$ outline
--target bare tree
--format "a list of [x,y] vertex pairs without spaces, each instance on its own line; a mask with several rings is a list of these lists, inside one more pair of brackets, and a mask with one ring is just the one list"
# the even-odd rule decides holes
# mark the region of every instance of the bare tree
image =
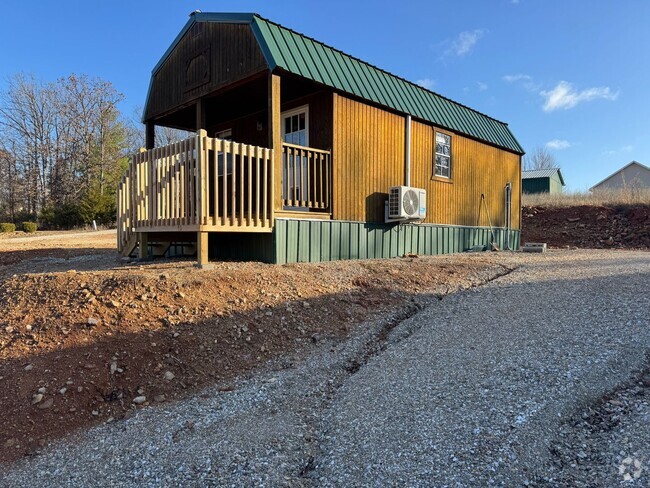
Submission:
[[0,215],[8,216],[11,221],[14,221],[17,213],[21,210],[18,196],[22,189],[22,181],[21,172],[17,161],[12,152],[4,148],[0,147],[0,179],[3,183],[0,186]]
[[193,136],[196,135],[195,133],[173,128],[161,126],[156,126],[155,134],[156,146],[162,146],[176,142],[178,142]]
[[[181,141],[196,135],[196,133],[164,126],[155,125],[155,143],[156,147],[164,146],[170,144]],[[133,112],[129,122],[129,137],[132,148],[132,152],[136,152],[140,148],[145,146],[145,127],[141,121],[142,107],[136,107]]]
[[0,193],[0,208],[11,209],[20,208],[33,215],[42,213],[44,209],[68,205],[79,208],[80,203],[92,196],[91,201],[96,202],[111,206],[119,177],[125,166],[125,155],[128,150],[128,129],[118,109],[123,97],[108,81],[73,75],[48,83],[43,83],[30,76],[20,74],[10,78],[6,92],[0,94],[0,139],[8,156],[1,159],[0,176],[5,177],[10,171],[21,184],[13,189],[11,195],[6,191]]
[[51,138],[54,113],[52,107],[50,93],[47,87],[37,81],[31,76],[26,76],[21,74],[14,77],[9,80],[7,93],[3,96],[0,108],[0,123],[3,129],[2,135],[6,145],[11,147],[14,157],[20,161],[24,171],[25,183],[23,194],[28,212],[35,213],[49,199],[49,188],[47,184],[47,177],[50,172],[52,143]]
[[530,155],[524,156],[524,169],[528,170],[549,169],[557,167],[557,161],[554,155],[543,147],[539,146],[534,149]]

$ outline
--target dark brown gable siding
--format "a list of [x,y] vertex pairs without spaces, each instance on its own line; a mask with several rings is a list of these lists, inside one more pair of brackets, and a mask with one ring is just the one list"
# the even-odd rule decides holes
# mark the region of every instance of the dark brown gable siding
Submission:
[[154,75],[145,111],[145,121],[187,104],[218,89],[266,69],[266,62],[248,24],[227,24],[203,22],[194,24],[181,40],[158,71]]

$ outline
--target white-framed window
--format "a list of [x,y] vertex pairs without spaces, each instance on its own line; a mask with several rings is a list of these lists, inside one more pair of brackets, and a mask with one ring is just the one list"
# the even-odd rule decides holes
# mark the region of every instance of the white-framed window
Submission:
[[451,151],[451,136],[441,132],[435,132],[435,162],[434,175],[439,177],[450,178],[451,176],[451,166],[452,162]]
[[[299,200],[304,200],[304,195],[301,193],[307,188],[308,182],[307,177],[308,167],[308,158],[291,155],[283,154],[282,188],[283,198],[289,200],[293,200],[295,196]],[[309,147],[309,106],[305,105],[292,110],[286,111],[281,114],[282,126],[282,138],[285,143]],[[305,210],[303,207],[288,207],[295,210]]]
[[309,146],[309,109],[308,104],[282,113],[282,137],[285,142],[292,144],[303,146]]
[[230,128],[228,129],[227,129],[215,132],[215,138],[227,140],[232,140],[232,129]]

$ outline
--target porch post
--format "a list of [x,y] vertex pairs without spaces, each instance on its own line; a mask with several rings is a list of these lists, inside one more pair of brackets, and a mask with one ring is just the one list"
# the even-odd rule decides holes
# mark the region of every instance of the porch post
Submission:
[[146,123],[145,142],[145,146],[147,150],[153,149],[155,146],[155,124],[151,121],[147,121]]
[[204,101],[201,97],[196,103],[196,130],[197,132],[202,129],[206,129],[206,116],[205,105]]
[[282,146],[281,123],[281,80],[279,75],[270,73],[269,77],[268,94],[268,131],[269,129],[268,141],[269,147],[274,150],[272,177],[271,200],[272,206],[271,211],[272,226],[274,210],[282,210]]
[[208,267],[209,260],[208,257],[208,232],[202,231],[197,232],[197,266],[200,268],[204,268]]

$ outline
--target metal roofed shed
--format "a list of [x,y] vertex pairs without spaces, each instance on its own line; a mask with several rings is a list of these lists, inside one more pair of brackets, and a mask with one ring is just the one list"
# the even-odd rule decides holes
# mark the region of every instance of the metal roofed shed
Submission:
[[526,170],[522,171],[522,192],[527,194],[542,193],[558,194],[562,192],[562,188],[565,186],[565,182],[561,172],[560,168],[548,168],[550,169]]

